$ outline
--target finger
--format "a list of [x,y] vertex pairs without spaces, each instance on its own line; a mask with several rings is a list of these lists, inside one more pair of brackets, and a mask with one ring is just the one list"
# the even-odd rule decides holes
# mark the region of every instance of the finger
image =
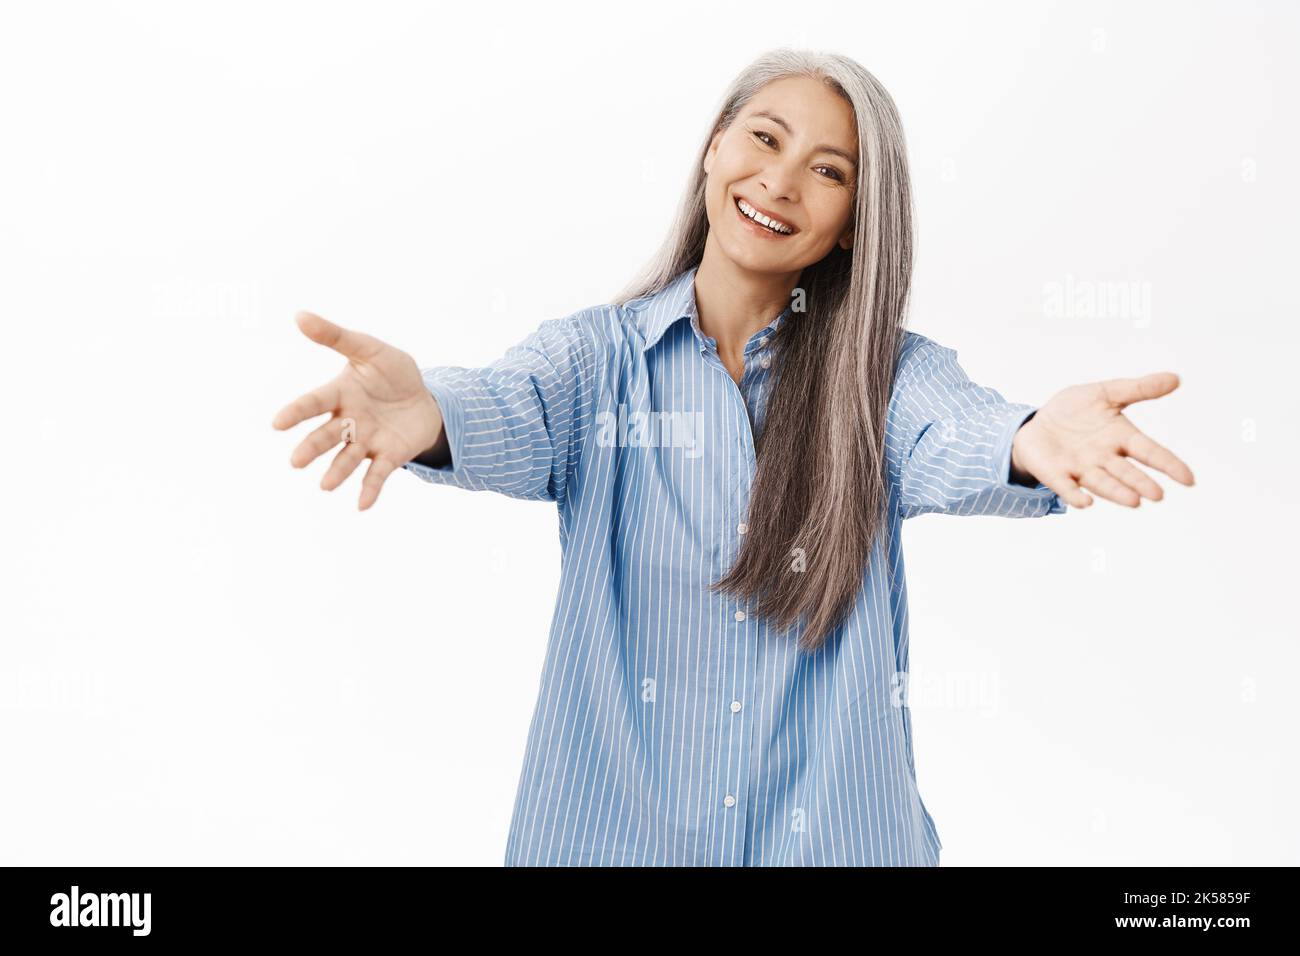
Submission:
[[1117,378],[1101,382],[1105,395],[1109,401],[1121,408],[1138,401],[1154,399],[1172,392],[1181,383],[1179,378],[1174,372],[1159,372],[1136,378]]
[[330,467],[322,479],[321,488],[327,491],[332,491],[345,481],[353,472],[360,463],[366,459],[367,452],[360,442],[354,441],[346,444],[334,459]]
[[385,347],[381,341],[367,334],[344,328],[310,312],[300,311],[295,316],[296,322],[305,335],[317,343],[330,347],[351,359],[364,360],[371,357]]
[[1043,484],[1050,488],[1069,506],[1082,509],[1090,506],[1093,502],[1092,497],[1082,490],[1072,477],[1064,473],[1041,479]]
[[1089,466],[1080,477],[1083,485],[1099,496],[1127,507],[1135,508],[1139,506],[1141,498],[1135,491],[1115,478],[1104,469],[1098,466]]
[[1104,464],[1107,471],[1117,479],[1147,499],[1154,501],[1160,501],[1163,497],[1163,491],[1160,486],[1145,473],[1126,459],[1117,456]]
[[1194,485],[1194,477],[1189,467],[1173,453],[1135,428],[1132,433],[1121,443],[1120,452],[1162,472],[1172,478],[1187,486]]
[[272,427],[278,430],[283,430],[293,427],[303,421],[336,410],[339,399],[338,387],[333,383],[328,383],[300,397],[283,408],[273,417]]
[[336,416],[315,430],[295,448],[289,459],[291,465],[296,468],[306,467],[318,457],[342,442],[343,418]]
[[363,484],[359,502],[359,510],[364,511],[374,503],[386,478],[392,473],[396,466],[383,458],[375,457],[363,480]]

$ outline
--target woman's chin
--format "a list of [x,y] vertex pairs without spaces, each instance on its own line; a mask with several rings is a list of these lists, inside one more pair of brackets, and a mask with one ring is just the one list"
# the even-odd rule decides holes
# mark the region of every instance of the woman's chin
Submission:
[[729,259],[738,266],[749,271],[762,272],[787,273],[802,268],[788,250],[766,247],[761,243],[741,240],[724,244],[723,249]]

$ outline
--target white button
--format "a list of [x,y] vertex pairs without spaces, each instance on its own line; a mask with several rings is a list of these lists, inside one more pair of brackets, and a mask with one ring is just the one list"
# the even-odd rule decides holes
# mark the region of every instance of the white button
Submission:
[[764,354],[760,361],[761,366],[765,369],[770,368],[770,358]]
[[742,703],[738,700],[733,700],[730,705],[730,708],[733,713],[739,712],[742,708]]
[[737,610],[734,615],[735,620],[738,622],[743,622],[746,616],[744,611],[740,610]]
[[732,795],[729,794],[725,796],[724,801],[725,806],[729,808],[734,806],[736,803],[736,798]]
[[742,535],[747,534],[748,527],[746,523],[742,522],[738,524],[738,533]]

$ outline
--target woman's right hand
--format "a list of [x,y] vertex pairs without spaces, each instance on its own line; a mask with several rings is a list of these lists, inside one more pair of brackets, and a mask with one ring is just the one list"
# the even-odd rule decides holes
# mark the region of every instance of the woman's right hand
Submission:
[[328,412],[332,417],[301,441],[290,456],[290,465],[301,469],[344,440],[344,419],[353,420],[352,438],[337,455],[320,483],[327,492],[339,486],[366,457],[374,460],[364,476],[358,508],[366,511],[376,500],[383,483],[393,471],[440,443],[443,433],[443,417],[411,356],[370,335],[342,328],[312,313],[300,311],[295,318],[300,329],[311,340],[334,349],[348,359],[347,364],[336,378],[298,398],[275,414],[271,426],[281,431]]

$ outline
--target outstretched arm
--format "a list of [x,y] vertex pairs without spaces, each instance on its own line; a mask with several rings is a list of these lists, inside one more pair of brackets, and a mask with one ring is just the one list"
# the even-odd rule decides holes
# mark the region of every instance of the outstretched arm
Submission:
[[373,460],[363,481],[358,508],[371,508],[390,473],[402,467],[427,481],[473,489],[490,489],[514,497],[558,501],[564,497],[567,479],[580,448],[597,368],[594,335],[581,314],[542,322],[541,327],[486,368],[436,367],[420,369],[410,355],[372,336],[339,326],[309,312],[297,315],[298,327],[307,337],[347,357],[347,364],[334,379],[298,398],[275,414],[273,427],[282,431],[327,412],[331,417],[302,440],[289,459],[299,469],[343,443],[321,483],[322,490],[334,490],[366,459]]
[[563,500],[587,430],[599,366],[598,336],[583,311],[565,318],[549,320],[486,368],[440,366],[421,369],[423,384],[442,411],[445,426],[436,443],[401,465],[425,481],[475,490],[492,490],[512,497],[559,502]]
[[887,420],[886,455],[891,486],[897,490],[898,513],[904,518],[930,513],[1030,517],[1064,513],[1066,507],[1051,488],[1012,468],[1012,443],[1025,422],[1037,416],[1036,406],[1006,401],[996,390],[971,381],[957,360],[957,352],[917,333],[907,332],[899,359]]

